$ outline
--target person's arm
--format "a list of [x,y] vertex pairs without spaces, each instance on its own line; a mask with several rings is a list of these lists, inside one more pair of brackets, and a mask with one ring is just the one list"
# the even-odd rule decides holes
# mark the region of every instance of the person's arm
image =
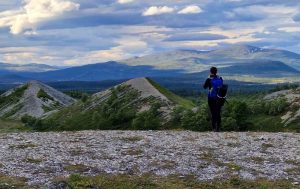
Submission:
[[204,89],[210,88],[211,87],[211,83],[210,80],[212,79],[208,78],[207,78],[203,86]]

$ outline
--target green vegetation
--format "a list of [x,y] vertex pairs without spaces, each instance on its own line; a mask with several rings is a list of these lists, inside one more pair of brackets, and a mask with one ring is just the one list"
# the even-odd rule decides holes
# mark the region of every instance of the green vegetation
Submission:
[[[129,89],[127,86],[121,86],[117,88],[112,89],[110,97],[102,102],[94,99],[90,98],[85,102],[80,101],[75,104],[56,113],[52,116],[45,120],[41,120],[26,116],[22,118],[22,122],[28,126],[36,130],[42,131],[55,130],[76,130],[99,129],[103,130],[110,129],[130,129],[132,124],[133,119],[135,118],[137,113],[137,109],[136,104],[132,103],[139,95],[137,91]],[[100,104],[95,104],[96,101]]]
[[86,102],[91,95],[88,93],[75,90],[71,90],[73,91],[68,91],[64,92],[65,94],[75,99],[82,100],[84,102]]
[[18,177],[11,177],[1,174],[0,175],[0,188],[3,189],[11,189],[15,188],[22,189],[28,189],[33,187],[29,187],[26,183],[26,178]]
[[29,131],[32,130],[28,127],[25,127],[22,123],[18,121],[14,121],[8,120],[0,119],[0,133],[4,133],[21,132]]
[[55,182],[56,184],[63,183],[69,188],[83,189],[88,188],[103,188],[126,189],[164,189],[168,188],[177,189],[242,189],[285,189],[294,188],[290,181],[286,180],[279,180],[271,181],[263,179],[251,180],[244,180],[237,178],[232,178],[225,180],[217,180],[219,179],[208,181],[199,181],[193,176],[185,176],[181,177],[177,176],[161,177],[150,175],[135,176],[121,175],[109,175],[105,174],[98,176],[92,177],[82,176],[78,174],[73,174],[67,179],[57,179]]
[[150,109],[150,110],[143,112],[137,114],[132,123],[132,128],[138,130],[155,130],[160,129],[161,125],[161,119],[159,116],[160,112],[157,110],[160,108],[160,104],[153,104]]
[[284,90],[295,89],[299,87],[299,84],[293,83],[289,83],[287,84],[278,84],[275,88],[270,90],[270,92],[274,92]]
[[19,110],[23,108],[23,105],[22,104],[18,104],[15,106],[9,111],[3,115],[3,118],[8,118],[12,116],[18,112]]
[[[82,99],[69,107],[65,108],[44,120],[37,119],[26,116],[21,120],[28,127],[38,131],[87,130],[93,129],[106,130],[122,129],[123,130],[149,130],[172,129],[183,129],[197,131],[210,131],[211,127],[209,111],[206,94],[199,97],[191,97],[187,100],[174,94],[156,83],[150,79],[147,80],[170,100],[179,105],[171,112],[170,119],[166,120],[160,109],[161,105],[153,98],[144,99],[143,104],[150,109],[139,113],[141,102],[137,103],[139,95],[139,92],[127,86],[120,86],[111,90],[111,96],[99,97],[89,96],[86,94],[74,91],[74,95]],[[299,120],[295,120],[286,127],[282,122],[280,117],[287,112],[288,102],[283,98],[279,98],[272,100],[264,100],[265,93],[255,93],[249,94],[236,93],[229,97],[228,101],[222,109],[222,131],[265,131],[270,132],[293,131],[300,132]],[[196,103],[198,106],[198,111],[191,111]],[[300,107],[294,107],[293,113],[297,111]],[[288,88],[294,88],[294,85],[289,85]]]
[[167,98],[173,102],[173,103],[178,104],[185,108],[190,109],[196,106],[194,105],[196,104],[194,104],[190,101],[179,96],[173,93],[165,88],[160,86],[159,84],[152,80],[148,78],[146,78],[158,91],[167,97]]
[[43,89],[40,89],[38,93],[37,92],[37,97],[44,100],[45,101],[49,100],[54,101],[53,97],[52,97],[46,93]]
[[6,96],[0,96],[0,107],[3,107],[8,105],[11,104],[18,102],[19,100],[23,95],[25,91],[28,87],[28,85],[24,85],[24,86],[14,89],[14,90],[10,95]]

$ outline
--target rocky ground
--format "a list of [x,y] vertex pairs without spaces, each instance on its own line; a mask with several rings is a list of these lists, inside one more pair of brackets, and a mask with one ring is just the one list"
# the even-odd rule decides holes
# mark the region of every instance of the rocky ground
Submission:
[[272,179],[288,179],[296,185],[300,180],[300,134],[286,133],[202,133],[182,131],[96,131],[86,131],[82,132],[42,133],[28,133],[0,134],[0,174],[27,178],[30,185],[51,186],[53,179],[75,173],[80,173],[86,175],[97,175],[105,172],[115,174],[119,173],[134,174],[152,173],[161,176],[165,176],[173,174],[179,175],[194,175],[200,180],[205,180],[217,178],[226,178],[238,175],[245,179],[265,178]]

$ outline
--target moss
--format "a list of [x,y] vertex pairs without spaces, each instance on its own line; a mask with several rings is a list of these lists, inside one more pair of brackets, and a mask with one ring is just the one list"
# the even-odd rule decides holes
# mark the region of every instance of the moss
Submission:
[[165,189],[169,188],[176,189],[242,189],[284,189],[293,188],[293,185],[287,180],[277,180],[271,181],[263,179],[251,180],[243,180],[239,178],[234,177],[226,180],[221,180],[217,179],[209,181],[198,181],[193,175],[179,176],[174,175],[167,177],[160,177],[148,174],[140,176],[118,175],[109,175],[105,174],[93,177],[82,176],[78,174],[75,174],[66,179],[61,179],[56,181],[56,184],[63,183],[70,188],[84,189],[85,188],[102,188],[125,189]]

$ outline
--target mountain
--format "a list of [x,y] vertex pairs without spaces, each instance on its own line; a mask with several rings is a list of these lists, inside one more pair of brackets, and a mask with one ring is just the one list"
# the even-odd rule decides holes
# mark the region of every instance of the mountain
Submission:
[[0,117],[15,119],[20,119],[22,116],[27,115],[38,118],[47,116],[51,114],[61,108],[69,105],[73,103],[74,99],[40,82],[36,81],[31,81],[23,85],[19,86],[4,93],[0,97]]
[[240,63],[245,62],[250,62],[259,60],[278,61],[282,62],[300,71],[300,55],[295,53],[283,50],[271,49],[265,49],[247,45],[238,45],[210,51],[201,51],[181,50],[170,52],[151,55],[146,56],[142,57],[137,57],[125,60],[119,62],[129,65],[147,65],[152,66],[159,69],[168,69],[170,68],[174,69],[183,70],[187,72],[199,72],[208,69],[212,65],[219,66],[229,66]]
[[192,74],[205,73],[207,76],[207,70],[212,66],[216,66],[220,69],[220,74],[226,74],[233,79],[241,81],[252,81],[253,77],[271,78],[269,82],[279,82],[279,80],[272,80],[272,78],[277,78],[282,77],[282,81],[287,81],[295,82],[300,75],[300,55],[287,51],[282,50],[266,49],[246,45],[234,46],[211,51],[181,50],[138,57],[133,58],[117,62],[113,61],[93,64],[62,69],[43,72],[16,72],[8,74],[2,73],[0,68],[0,76],[15,75],[23,78],[10,79],[15,82],[25,82],[29,79],[39,80],[45,82],[68,81],[93,81],[116,80],[122,80],[139,77],[171,77],[169,78],[189,76],[187,74]]
[[265,100],[269,100],[284,99],[287,101],[287,107],[285,112],[282,116],[281,119],[285,126],[287,126],[292,123],[298,123],[298,126],[300,126],[300,88],[295,88],[297,89],[284,90],[278,91],[265,96]]
[[39,72],[43,72],[56,70],[60,69],[57,67],[51,66],[44,64],[16,64],[0,63],[0,75],[12,73],[25,72],[32,72],[36,73]]
[[97,93],[86,99],[78,102],[52,115],[44,120],[42,126],[35,126],[38,128],[46,128],[56,126],[57,129],[68,130],[97,129],[126,129],[134,127],[133,125],[138,122],[137,126],[141,129],[154,129],[158,124],[160,118],[164,124],[170,119],[170,115],[175,106],[181,106],[187,108],[193,108],[195,104],[172,93],[148,78],[137,78],[125,82],[104,91]]
[[21,84],[29,81],[32,80],[32,79],[24,77],[19,75],[13,74],[9,74],[7,75],[3,75],[1,76],[0,74],[0,84]]
[[118,62],[110,61],[111,62],[93,64],[59,70],[40,73],[31,73],[23,74],[23,76],[45,81],[88,81],[111,80],[115,80],[133,78],[139,77],[154,76],[171,76],[178,75],[182,73],[180,70],[162,70],[154,69],[153,67],[144,65],[138,66],[129,66]]

